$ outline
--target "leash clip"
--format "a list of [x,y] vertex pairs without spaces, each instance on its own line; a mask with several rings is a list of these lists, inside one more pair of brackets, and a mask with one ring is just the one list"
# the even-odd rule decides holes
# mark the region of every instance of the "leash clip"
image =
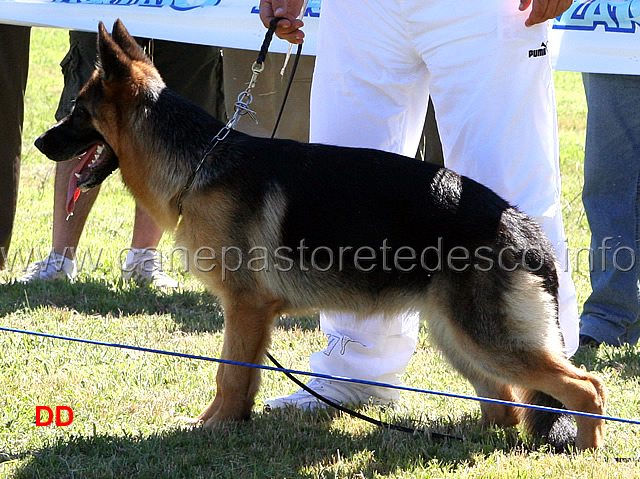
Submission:
[[256,86],[258,76],[264,69],[264,63],[260,63],[257,61],[255,62],[254,62],[251,68],[252,72],[252,75],[250,80],[246,91],[248,92]]
[[[265,68],[264,62],[266,57],[269,45],[278,23],[281,18],[272,20],[259,54],[258,57],[251,67],[252,75],[250,80],[246,89],[238,95],[237,100],[234,105],[234,113],[231,119],[227,123],[210,141],[206,149],[193,172],[184,187],[179,193],[177,198],[178,214],[182,215],[183,200],[185,195],[191,190],[196,180],[198,174],[202,168],[207,158],[220,142],[224,140],[235,126],[242,116],[247,115],[258,125],[256,113],[248,107],[253,102],[253,96],[250,91],[255,87],[259,75]],[[276,125],[276,129],[280,118],[284,105],[284,101]],[[287,88],[287,94],[291,83],[292,77]]]
[[233,123],[232,128],[233,128],[241,116],[245,115],[249,115],[252,120],[258,125],[258,122],[255,111],[250,109],[249,106],[253,100],[253,95],[249,92],[249,88],[239,94],[237,100],[234,105],[234,116],[232,119]]
[[252,66],[252,72],[256,75],[260,73],[264,70],[264,63],[262,62],[255,61]]

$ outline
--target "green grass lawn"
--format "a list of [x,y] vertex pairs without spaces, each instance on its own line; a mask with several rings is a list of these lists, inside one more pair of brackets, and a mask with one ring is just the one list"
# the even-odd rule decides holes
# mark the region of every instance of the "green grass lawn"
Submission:
[[[517,430],[483,429],[478,426],[479,410],[475,402],[405,393],[396,410],[367,409],[372,415],[400,423],[423,425],[430,430],[464,437],[464,442],[442,442],[425,436],[386,431],[342,415],[262,412],[263,399],[297,389],[279,373],[264,373],[252,423],[224,426],[214,433],[186,428],[177,418],[197,415],[215,394],[215,364],[0,332],[0,478],[125,478],[132,477],[165,478],[440,478],[444,477],[515,478],[639,477],[637,462],[618,459],[640,457],[640,426],[609,423],[606,449],[596,454],[556,455],[524,443]],[[84,270],[73,284],[64,283],[23,286],[11,282],[30,259],[41,259],[50,249],[54,166],[33,148],[33,140],[52,123],[63,81],[58,65],[67,50],[66,31],[34,28],[25,125],[21,188],[11,255],[16,255],[13,270],[0,273],[0,325],[4,326],[218,357],[221,351],[223,323],[219,307],[197,282],[177,269],[172,274],[185,286],[176,292],[139,289],[119,280],[120,252],[130,244],[134,205],[117,174],[106,180],[81,240],[80,255],[87,259]],[[556,73],[563,177],[563,206],[580,305],[590,292],[586,257],[575,255],[589,243],[588,227],[580,199],[586,111],[580,74]],[[595,353],[580,353],[575,362],[603,376],[610,393],[609,414],[638,419],[640,359],[637,348],[601,348]],[[287,367],[307,370],[309,354],[324,347],[325,340],[313,318],[282,318],[275,327],[272,351]],[[404,380],[411,386],[473,395],[471,385],[450,370],[423,334]],[[69,427],[35,427],[35,406],[72,406],[76,418]],[[169,252],[173,240],[167,234],[160,247]]]

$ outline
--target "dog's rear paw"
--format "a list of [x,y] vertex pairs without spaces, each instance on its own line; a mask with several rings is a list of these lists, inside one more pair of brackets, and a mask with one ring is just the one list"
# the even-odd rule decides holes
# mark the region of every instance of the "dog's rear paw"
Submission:
[[182,425],[193,427],[200,425],[203,421],[198,417],[192,418],[194,417],[180,416],[175,419],[175,420]]

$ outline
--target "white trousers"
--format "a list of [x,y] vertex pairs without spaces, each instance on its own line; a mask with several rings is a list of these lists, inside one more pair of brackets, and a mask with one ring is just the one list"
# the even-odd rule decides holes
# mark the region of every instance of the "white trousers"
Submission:
[[[347,146],[369,147],[414,156],[420,140],[429,94],[434,103],[446,166],[489,187],[538,221],[556,248],[561,266],[559,298],[560,322],[567,353],[572,356],[578,345],[578,317],[575,291],[566,260],[566,244],[561,213],[557,126],[553,80],[547,44],[548,25],[523,26],[528,12],[519,12],[517,0],[323,0],[311,101],[310,141]],[[318,372],[398,383],[415,348],[419,322],[416,314],[356,322],[350,314],[321,314],[321,327],[330,340],[328,349],[311,356],[311,369]]]

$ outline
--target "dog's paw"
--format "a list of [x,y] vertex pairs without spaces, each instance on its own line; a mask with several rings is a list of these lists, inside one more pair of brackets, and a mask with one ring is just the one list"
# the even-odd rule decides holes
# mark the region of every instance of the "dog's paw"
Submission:
[[180,416],[175,419],[175,421],[181,425],[187,426],[190,427],[194,427],[199,426],[203,421],[198,417],[200,416],[193,418],[194,417]]

